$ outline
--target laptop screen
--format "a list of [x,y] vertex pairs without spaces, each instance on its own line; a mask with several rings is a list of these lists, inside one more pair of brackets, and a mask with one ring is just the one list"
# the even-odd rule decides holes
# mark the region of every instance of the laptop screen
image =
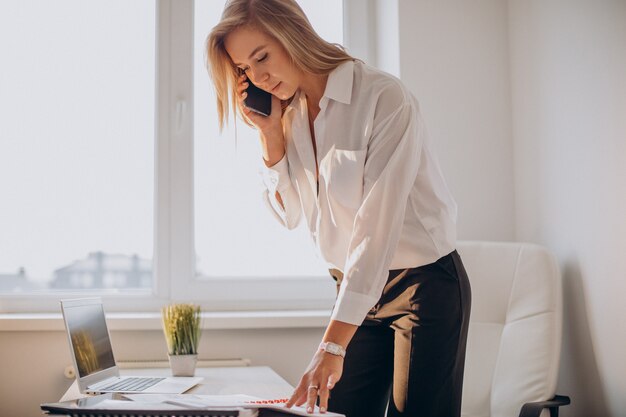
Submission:
[[115,362],[107,328],[102,304],[85,304],[87,305],[67,306],[64,309],[64,314],[71,341],[73,352],[75,356],[78,369],[78,373],[81,378],[86,376],[115,366]]

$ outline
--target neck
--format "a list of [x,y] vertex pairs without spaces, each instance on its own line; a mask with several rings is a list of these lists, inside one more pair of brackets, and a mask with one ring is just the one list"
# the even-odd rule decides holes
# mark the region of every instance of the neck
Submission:
[[317,75],[308,73],[304,73],[300,87],[300,89],[303,91],[307,98],[307,102],[311,105],[319,106],[319,102],[323,96],[326,86],[328,75]]

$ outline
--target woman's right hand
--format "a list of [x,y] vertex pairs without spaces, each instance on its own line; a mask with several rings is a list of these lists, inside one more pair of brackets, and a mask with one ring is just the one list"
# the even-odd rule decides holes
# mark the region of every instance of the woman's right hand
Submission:
[[246,89],[248,88],[249,82],[246,75],[242,74],[238,79],[237,91],[239,108],[244,117],[260,132],[265,162],[270,166],[278,162],[284,154],[284,139],[281,120],[281,102],[276,96],[272,95],[272,108],[270,116],[264,116],[252,111],[245,105],[244,101],[247,95]]

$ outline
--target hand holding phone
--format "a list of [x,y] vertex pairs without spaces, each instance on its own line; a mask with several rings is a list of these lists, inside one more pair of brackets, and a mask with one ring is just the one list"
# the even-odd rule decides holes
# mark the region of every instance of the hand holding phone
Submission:
[[[285,146],[281,116],[281,104],[279,98],[254,86],[252,82],[245,75],[242,70],[237,80],[238,106],[245,120],[259,131],[262,138],[263,153],[263,157],[266,163],[274,164],[283,158],[285,151]],[[272,111],[273,106],[278,111]]]

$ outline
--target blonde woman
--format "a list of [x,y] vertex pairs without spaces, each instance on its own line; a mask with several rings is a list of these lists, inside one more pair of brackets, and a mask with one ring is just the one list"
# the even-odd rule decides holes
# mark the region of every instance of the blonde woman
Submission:
[[[467,276],[455,246],[456,205],[444,181],[416,101],[401,81],[350,56],[340,47],[320,39],[295,0],[234,0],[227,2],[220,22],[213,28],[207,39],[208,67],[216,89],[220,126],[227,120],[230,107],[259,131],[265,167],[266,203],[279,222],[291,230],[303,219],[337,283],[337,297],[330,321],[320,345],[286,406],[306,404],[307,409],[342,413],[349,417],[413,416],[460,416],[461,393],[471,294]],[[250,111],[244,103],[249,82],[272,94],[271,114],[266,117]]]

